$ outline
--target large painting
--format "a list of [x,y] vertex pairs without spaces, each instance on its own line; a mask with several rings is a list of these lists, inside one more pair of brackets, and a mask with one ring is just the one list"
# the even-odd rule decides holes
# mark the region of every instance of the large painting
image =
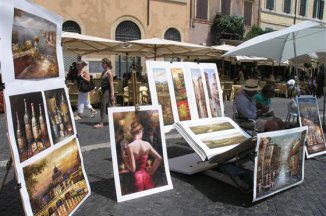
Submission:
[[58,77],[59,73],[56,50],[56,24],[49,21],[43,18],[16,8],[14,10],[14,19],[12,33],[12,47],[14,66],[15,79],[34,79],[54,77]]
[[307,158],[309,158],[322,154],[326,153],[326,147],[323,130],[321,125],[317,100],[315,97],[309,96],[302,96],[298,98],[298,102],[300,121],[300,126],[308,126],[309,130],[308,131],[306,146],[306,150]]
[[90,193],[88,182],[84,172],[77,144],[75,138],[61,147],[53,151],[47,155],[30,164],[23,168],[24,177],[28,195],[33,215],[69,215],[79,204],[83,202]]
[[167,155],[164,134],[161,129],[163,125],[160,106],[145,106],[140,108],[140,111],[135,111],[135,107],[111,108],[108,109],[109,117],[110,127],[110,135],[115,183],[118,202],[124,201],[171,189],[172,189],[172,184],[168,166]]
[[304,144],[308,127],[301,127],[288,130],[279,131],[263,133],[259,133],[257,136],[257,143],[256,148],[257,156],[255,160],[254,181],[254,194],[253,201],[257,201],[264,198],[299,184],[303,182],[304,176]]

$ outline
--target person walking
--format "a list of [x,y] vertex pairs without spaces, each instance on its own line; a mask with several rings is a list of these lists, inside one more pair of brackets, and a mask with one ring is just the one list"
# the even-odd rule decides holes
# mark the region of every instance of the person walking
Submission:
[[95,90],[93,93],[94,94],[99,90],[101,90],[100,114],[100,119],[99,123],[93,126],[95,128],[101,128],[105,125],[103,125],[104,119],[106,112],[107,106],[111,106],[114,104],[115,100],[114,93],[113,78],[112,69],[112,65],[111,61],[107,58],[103,58],[102,61],[102,66],[104,70],[103,71],[101,75],[101,83],[99,87],[95,88],[96,92]]
[[85,105],[88,109],[89,109],[91,113],[90,117],[95,117],[97,113],[97,112],[92,106],[88,100],[88,91],[85,91],[81,89],[82,82],[88,82],[88,84],[91,80],[91,78],[88,71],[85,68],[86,65],[87,67],[87,63],[83,61],[79,61],[77,64],[78,74],[77,80],[78,88],[78,109],[77,113],[75,117],[75,120],[80,120],[81,118],[81,114],[83,113]]

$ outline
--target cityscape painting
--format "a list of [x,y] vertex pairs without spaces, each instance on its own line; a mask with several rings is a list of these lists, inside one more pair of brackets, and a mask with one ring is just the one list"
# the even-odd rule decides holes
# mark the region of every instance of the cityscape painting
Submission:
[[55,144],[74,134],[71,117],[72,116],[69,109],[69,103],[67,100],[66,94],[64,89],[63,88],[61,89],[57,89],[45,91],[45,95],[48,111],[48,115],[50,123],[51,129],[52,138],[54,143]]
[[88,182],[83,169],[77,143],[75,138],[61,147],[53,151],[46,156],[41,158],[25,167],[23,169],[24,176],[28,195],[33,214],[38,216],[47,215],[61,215],[63,216],[68,215],[81,203],[82,203],[90,192]]
[[204,72],[208,93],[209,103],[212,117],[222,117],[223,115],[221,107],[221,104],[219,96],[220,96],[218,88],[219,85],[217,74],[214,69],[206,69],[205,67]]
[[12,117],[13,127],[15,134],[15,138],[19,155],[20,163],[36,155],[51,146],[49,138],[48,128],[47,126],[45,114],[46,112],[43,101],[41,92],[34,92],[30,93],[10,96],[10,100]]
[[184,70],[181,68],[171,68],[171,73],[173,81],[175,96],[179,118],[180,121],[189,120],[191,119],[191,115],[189,105],[187,93],[184,76]]
[[57,29],[56,24],[45,19],[16,8],[14,10],[14,18],[12,34],[12,48],[14,65],[15,79],[38,79],[43,78],[58,77],[59,73],[56,50],[56,33]]
[[158,103],[162,106],[163,116],[164,125],[171,125],[174,123],[172,106],[171,103],[171,97],[170,95],[166,68],[153,68],[152,72],[153,74],[156,90],[157,93]]
[[123,201],[159,192],[165,190],[172,189],[172,184],[168,166],[167,154],[164,136],[161,130],[162,125],[160,111],[156,105],[157,108],[147,107],[136,112],[134,107],[113,108],[109,108],[109,121],[114,123],[110,127],[110,136],[112,147],[112,154],[114,171],[117,197],[118,201]]
[[307,156],[308,158],[316,156],[322,154],[326,153],[326,147],[323,130],[321,124],[319,114],[318,103],[316,98],[311,96],[303,96],[298,98],[298,103],[300,122],[300,126],[308,126],[309,130],[308,131],[306,146],[306,150]]
[[197,68],[191,68],[190,70],[192,81],[194,92],[196,103],[198,114],[199,118],[207,118],[208,116],[206,103],[206,99],[204,89],[203,77],[201,75],[201,70]]
[[254,187],[254,196],[253,201],[259,200],[296,185],[302,183],[304,178],[304,144],[308,128],[306,127],[301,127],[292,129],[280,131],[264,133],[259,133],[257,136],[257,144],[256,148],[257,156],[255,160]]

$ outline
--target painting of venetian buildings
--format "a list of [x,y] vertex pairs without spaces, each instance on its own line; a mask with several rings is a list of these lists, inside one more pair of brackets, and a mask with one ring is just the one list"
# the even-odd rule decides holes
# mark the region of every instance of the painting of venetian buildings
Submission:
[[89,192],[87,180],[85,178],[82,168],[81,161],[75,138],[73,140],[61,147],[55,150],[48,155],[23,168],[24,175],[27,189],[32,210],[34,215],[69,215],[84,199]]
[[288,133],[283,135],[263,137],[259,137],[258,141],[259,143],[258,154],[258,158],[255,183],[256,183],[256,190],[257,198],[262,198],[284,189],[303,180],[303,149],[306,131],[300,132]]
[[326,148],[324,138],[323,129],[322,131],[319,115],[317,103],[316,99],[312,97],[308,98],[299,98],[298,100],[300,115],[300,122],[302,126],[308,126],[309,129],[307,138],[306,147],[308,154],[312,154],[324,151],[326,151]]
[[153,71],[153,75],[157,94],[158,102],[162,107],[164,125],[171,125],[174,123],[172,107],[171,103],[171,99],[169,89],[167,78],[167,73],[165,68],[154,68]]
[[15,8],[14,11],[14,18],[12,34],[12,48],[14,65],[15,77],[17,79],[34,79],[54,77],[58,77],[59,73],[56,52],[56,25],[53,23],[40,17],[28,13],[22,10]]
[[217,73],[212,69],[204,69],[206,84],[208,92],[209,101],[211,113],[213,117],[219,117],[223,116],[222,109],[221,111],[221,106],[219,98],[218,84],[217,79]]
[[186,90],[184,75],[184,72],[182,68],[171,68],[171,71],[173,82],[175,94],[177,107],[178,111],[179,119],[182,121],[187,120],[191,120],[191,116],[189,106],[188,98]]
[[191,69],[190,72],[191,70],[192,81],[195,95],[197,108],[199,118],[206,118],[208,117],[206,103],[205,95],[204,90],[203,80],[202,78],[200,69]]

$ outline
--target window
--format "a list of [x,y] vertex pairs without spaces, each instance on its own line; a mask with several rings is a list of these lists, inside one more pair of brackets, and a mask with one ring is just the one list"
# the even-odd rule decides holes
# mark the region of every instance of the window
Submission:
[[208,0],[197,0],[196,3],[196,19],[207,20],[208,18]]
[[284,0],[284,12],[286,13],[290,13],[291,11],[291,0]]
[[324,5],[324,0],[314,0],[313,11],[313,15],[312,17],[314,18],[323,19]]
[[68,32],[81,33],[81,29],[79,25],[74,21],[73,21],[69,20],[71,21],[67,21],[63,23],[62,30]]
[[[136,40],[141,39],[141,33],[139,27],[133,22],[128,20],[122,22],[117,26],[115,34],[115,38],[116,40],[125,41]],[[128,73],[130,68],[133,63],[140,68],[140,57],[131,57],[121,56],[119,55],[116,59],[115,74],[119,77],[121,78],[124,74]]]
[[252,2],[244,2],[244,14],[243,12],[244,16],[243,14],[244,18],[244,22],[245,26],[251,26],[252,24]]
[[221,13],[224,15],[230,15],[231,1],[229,0],[222,0],[221,3]]
[[165,39],[176,41],[181,41],[181,36],[178,30],[174,28],[170,28],[165,32],[164,36],[164,40]]
[[266,9],[273,10],[274,10],[274,0],[266,0]]
[[306,15],[306,0],[301,0],[300,3],[299,15],[304,16]]

